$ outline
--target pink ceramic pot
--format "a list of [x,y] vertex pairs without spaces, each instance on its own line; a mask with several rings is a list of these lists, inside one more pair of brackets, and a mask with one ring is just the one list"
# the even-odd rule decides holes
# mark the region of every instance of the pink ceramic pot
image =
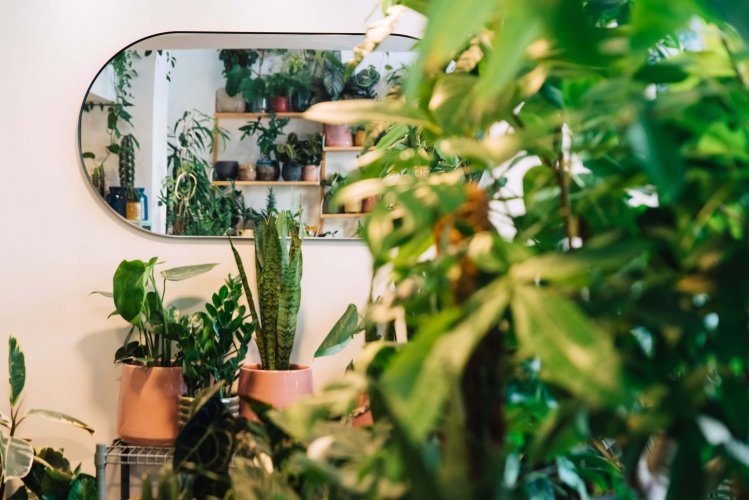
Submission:
[[312,372],[310,366],[292,364],[290,370],[262,370],[258,364],[242,366],[240,373],[237,393],[240,397],[240,414],[246,418],[257,419],[248,404],[241,399],[241,395],[247,397],[261,401],[270,405],[277,409],[282,409],[304,396],[311,394],[313,389],[312,382]]
[[333,125],[325,124],[325,145],[332,147],[349,147],[353,146],[353,137],[350,126],[346,125]]
[[303,170],[302,177],[304,181],[314,182],[318,181],[319,177],[319,165],[304,165]]
[[178,434],[178,398],[185,390],[180,367],[146,367],[135,365],[123,364],[120,387],[117,422],[117,432],[122,440],[131,444],[151,446],[168,446],[173,444]]

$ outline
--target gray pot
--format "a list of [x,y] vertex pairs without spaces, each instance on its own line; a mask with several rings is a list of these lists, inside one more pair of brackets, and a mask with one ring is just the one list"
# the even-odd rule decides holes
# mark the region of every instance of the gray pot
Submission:
[[258,113],[264,113],[268,111],[268,100],[264,97],[260,97],[262,98],[257,98],[252,101],[250,111]]
[[300,181],[302,177],[302,165],[298,163],[294,162],[288,162],[283,164],[282,172],[282,176],[284,180],[289,181]]
[[256,162],[257,181],[274,181],[278,180],[279,174],[279,170],[278,162],[273,160],[260,160]]
[[214,165],[214,171],[216,180],[221,181],[236,180],[238,174],[239,164],[237,161],[217,161]]
[[[184,426],[191,416],[191,408],[195,398],[183,395],[179,397],[179,401],[178,424],[180,429],[184,427]],[[227,407],[227,409],[233,417],[238,417],[239,413],[239,396],[234,396],[229,398],[221,398],[221,402]]]

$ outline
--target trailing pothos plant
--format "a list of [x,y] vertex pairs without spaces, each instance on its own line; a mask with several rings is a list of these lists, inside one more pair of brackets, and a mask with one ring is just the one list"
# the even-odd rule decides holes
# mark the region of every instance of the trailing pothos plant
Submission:
[[[645,495],[655,483],[666,484],[670,498],[703,498],[723,479],[749,490],[749,407],[743,403],[749,366],[747,323],[749,269],[741,258],[749,248],[747,192],[749,93],[745,55],[749,26],[746,8],[722,0],[667,3],[649,1],[397,1],[388,2],[384,27],[411,7],[429,19],[414,67],[403,80],[403,96],[395,102],[353,101],[317,105],[307,116],[329,123],[379,122],[417,127],[440,152],[469,160],[474,170],[491,170],[500,181],[493,207],[519,201],[524,210],[500,213],[511,236],[503,238],[488,220],[490,200],[458,171],[421,180],[406,177],[365,180],[348,187],[342,196],[384,198],[365,223],[363,236],[372,254],[375,274],[385,273],[393,285],[380,303],[370,305],[365,317],[377,323],[403,319],[408,344],[370,343],[351,387],[367,387],[376,419],[391,428],[369,452],[342,459],[335,444],[319,460],[299,458],[310,475],[325,469],[328,482],[349,493],[378,493],[396,484],[401,493],[439,498],[616,494],[620,497]],[[322,399],[330,413],[292,409],[279,416],[286,430],[308,443],[315,442],[316,416],[346,410],[340,383]],[[503,188],[502,177],[522,175],[522,191]],[[420,153],[407,145],[405,161]],[[495,123],[510,124],[505,133],[497,133]],[[645,460],[651,446],[659,456]]]
[[302,225],[299,218],[286,211],[282,211],[277,215],[271,212],[255,229],[255,257],[257,289],[259,299],[257,307],[240,254],[229,240],[237,266],[256,331],[255,337],[261,360],[261,367],[265,370],[290,370],[290,359],[297,328],[297,316],[301,300],[302,256]]
[[[97,292],[114,297],[115,313],[120,316],[132,326],[121,347],[115,352],[115,363],[128,363],[146,366],[168,367],[178,365],[182,354],[173,350],[173,343],[179,339],[179,332],[185,327],[178,311],[164,303],[166,283],[170,281],[182,281],[202,274],[212,269],[216,264],[204,264],[172,268],[161,271],[162,286],[160,291],[157,281],[155,269],[159,258],[155,257],[146,262],[140,260],[122,261],[113,275],[113,290],[112,294]],[[137,338],[132,337],[137,333]]]
[[[79,420],[60,412],[41,409],[33,409],[22,411],[23,392],[26,381],[26,370],[24,354],[15,338],[10,336],[9,341],[8,369],[9,373],[9,415],[0,412],[0,499],[4,497],[7,482],[13,479],[22,479],[28,485],[34,485],[33,478],[50,472],[53,477],[62,477],[71,480],[67,483],[72,492],[70,498],[92,498],[91,491],[95,486],[90,476],[69,474],[69,464],[67,470],[54,457],[60,454],[43,450],[36,454],[30,439],[17,436],[19,427],[28,417],[39,416],[52,420],[69,424],[93,434],[93,429]],[[26,479],[33,470],[33,477]],[[36,463],[40,466],[34,469]],[[30,486],[33,491],[38,491]]]

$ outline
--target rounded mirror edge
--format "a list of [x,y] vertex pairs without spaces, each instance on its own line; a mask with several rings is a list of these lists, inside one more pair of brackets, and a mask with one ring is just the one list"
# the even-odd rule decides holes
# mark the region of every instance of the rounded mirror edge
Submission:
[[[166,31],[148,35],[134,41],[115,52],[100,68],[96,73],[85,91],[79,108],[77,130],[77,141],[78,159],[85,183],[89,192],[112,218],[118,221],[139,234],[170,240],[183,241],[206,241],[219,240],[224,241],[231,237],[226,235],[178,235],[156,232],[131,223],[111,206],[104,197],[97,192],[87,168],[85,162],[82,140],[82,133],[83,115],[88,98],[97,80],[118,55],[122,52],[155,38],[173,35],[192,35],[207,36],[211,35],[296,36],[338,36],[365,37],[367,33],[357,32],[262,32],[258,31],[246,32],[224,31]],[[307,242],[316,241],[325,242],[336,241],[365,244],[361,237],[304,237]],[[403,33],[391,33],[387,39],[402,39],[409,42],[416,42],[420,39],[415,36]],[[234,239],[241,241],[255,241],[254,236],[230,236]],[[348,49],[328,49],[331,50],[352,50],[357,44],[353,43]],[[405,51],[410,49],[403,48],[399,50]]]

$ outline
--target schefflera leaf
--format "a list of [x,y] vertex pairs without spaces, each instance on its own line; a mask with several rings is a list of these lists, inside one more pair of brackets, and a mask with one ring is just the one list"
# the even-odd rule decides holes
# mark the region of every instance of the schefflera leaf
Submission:
[[590,404],[611,406],[623,401],[627,398],[620,361],[611,336],[582,314],[574,303],[558,294],[534,285],[522,285],[514,288],[511,308],[520,349],[519,355],[539,356],[542,368],[541,377],[568,390]]

